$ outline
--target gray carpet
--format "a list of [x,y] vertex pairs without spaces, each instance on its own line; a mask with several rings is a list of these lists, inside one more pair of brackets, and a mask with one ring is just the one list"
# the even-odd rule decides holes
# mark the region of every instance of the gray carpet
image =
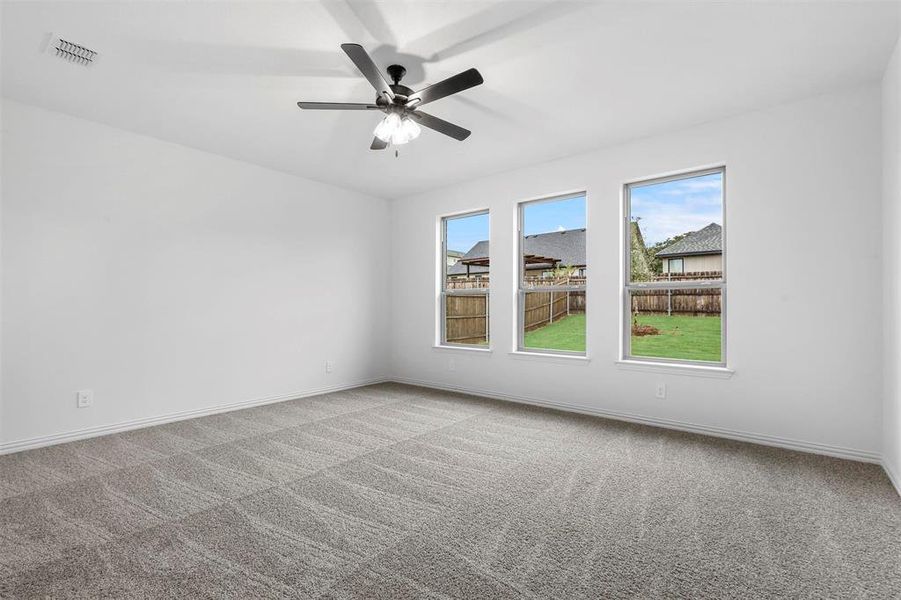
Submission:
[[171,424],[0,457],[0,598],[671,598],[901,598],[901,503],[880,467],[393,384],[385,384]]

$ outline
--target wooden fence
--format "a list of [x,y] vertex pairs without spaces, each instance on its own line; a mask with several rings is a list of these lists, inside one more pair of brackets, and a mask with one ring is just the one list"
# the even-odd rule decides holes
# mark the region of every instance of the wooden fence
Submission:
[[[487,344],[489,326],[488,307],[488,297],[480,295],[455,296],[447,295],[445,306],[445,341],[449,343],[464,344]],[[559,292],[528,292],[525,296],[525,330],[529,331],[539,328],[573,313],[581,313],[585,311],[585,292]]]
[[[544,286],[557,285],[582,286],[586,285],[586,277],[567,276],[555,278],[551,277],[530,277],[525,278],[524,282],[527,288],[532,289],[540,289]],[[490,281],[488,276],[480,276],[471,278],[455,277],[449,277],[446,282],[446,289],[488,289]]]
[[663,273],[653,275],[653,281],[669,281],[712,280],[718,280],[722,278],[722,271],[694,271],[696,272],[674,273]]
[[[721,314],[721,292],[717,289],[679,289],[675,290],[642,290],[632,293],[631,308],[633,314],[668,314],[688,316],[712,316]],[[488,308],[488,295],[473,295],[459,296],[447,295],[445,307],[446,328],[445,339],[448,343],[467,344],[486,344],[488,340],[489,323]],[[527,291],[525,295],[524,324],[525,331],[531,331],[555,322],[569,314],[584,313],[586,309],[585,291]],[[448,289],[482,289],[488,287],[488,278],[477,280],[455,280],[452,285],[448,281]],[[542,280],[536,280],[532,283],[538,284]]]
[[581,313],[585,311],[585,292],[549,291],[551,292],[527,292],[525,296],[524,319],[524,331],[531,331],[547,325],[573,313]]
[[445,314],[446,321],[445,334],[445,341],[449,343],[464,344],[485,344],[488,340],[489,323],[488,308],[488,295],[458,296],[446,295]]
[[719,289],[676,289],[672,290],[643,290],[634,292],[631,299],[632,314],[639,313],[673,314],[688,316],[712,316],[721,314],[721,293]]

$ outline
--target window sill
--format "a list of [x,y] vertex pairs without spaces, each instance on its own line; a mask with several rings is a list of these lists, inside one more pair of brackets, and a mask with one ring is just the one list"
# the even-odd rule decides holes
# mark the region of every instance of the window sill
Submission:
[[693,365],[673,363],[633,360],[616,360],[617,367],[623,370],[630,370],[700,377],[723,379],[730,379],[734,374],[734,370],[725,367],[701,365]]
[[432,346],[434,350],[449,351],[457,351],[465,353],[473,353],[490,354],[494,351],[489,348],[459,346],[442,345],[437,344]]
[[512,351],[508,354],[513,358],[519,360],[537,360],[547,362],[586,365],[590,362],[590,358],[586,356],[539,352],[516,351]]

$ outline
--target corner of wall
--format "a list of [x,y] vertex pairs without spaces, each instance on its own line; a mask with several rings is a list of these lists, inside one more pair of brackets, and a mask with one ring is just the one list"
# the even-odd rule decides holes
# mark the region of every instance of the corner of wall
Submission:
[[[901,495],[901,376],[898,365],[901,354],[901,243],[899,239],[901,235],[901,38],[899,38],[885,72],[882,82],[883,174],[883,243],[882,247],[883,269],[883,414],[882,449],[884,469]],[[901,29],[901,14],[899,14],[899,29]]]

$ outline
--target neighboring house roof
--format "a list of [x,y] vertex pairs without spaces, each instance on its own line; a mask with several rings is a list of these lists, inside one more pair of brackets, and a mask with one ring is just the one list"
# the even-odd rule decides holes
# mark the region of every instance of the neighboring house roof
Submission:
[[688,234],[687,236],[656,253],[657,258],[694,255],[717,254],[722,254],[722,230],[721,226],[715,223],[711,223],[702,229]]
[[455,250],[447,250],[447,256],[453,258],[460,258],[464,256],[465,254],[464,252]]
[[[524,254],[553,259],[557,259],[557,263],[528,264],[527,269],[545,269],[560,265],[581,267],[586,265],[585,252],[585,229],[575,229],[563,231],[531,235],[524,238]],[[489,255],[489,243],[486,239],[478,242],[459,260],[447,270],[448,275],[465,275],[467,271],[466,261],[475,261],[487,259]],[[484,274],[488,272],[488,267],[470,264],[469,269],[470,274]]]

